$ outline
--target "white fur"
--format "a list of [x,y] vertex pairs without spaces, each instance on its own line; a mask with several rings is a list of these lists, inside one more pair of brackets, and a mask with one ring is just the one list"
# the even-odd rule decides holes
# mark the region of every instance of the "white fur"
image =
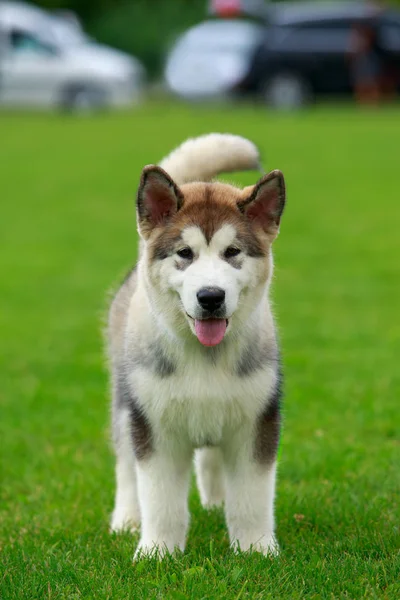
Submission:
[[183,303],[186,313],[193,318],[197,318],[200,307],[197,298],[197,292],[204,287],[218,287],[223,289],[226,295],[225,302],[227,309],[227,318],[230,319],[237,309],[241,292],[245,288],[253,287],[261,266],[259,261],[246,256],[245,263],[240,270],[234,268],[223,259],[223,251],[235,242],[236,232],[232,225],[225,224],[214,235],[209,245],[199,227],[192,226],[183,231],[183,240],[193,251],[195,255],[192,265],[183,271],[178,270],[174,267],[175,257],[164,260],[160,268],[160,281],[167,280],[165,284],[170,289],[174,289],[179,295]]
[[188,139],[164,159],[159,165],[180,185],[187,182],[200,181],[208,181],[220,173],[235,171],[254,170],[260,169],[260,157],[257,147],[250,141],[240,136],[228,134],[211,133],[192,139]]
[[133,532],[139,528],[140,524],[140,511],[137,493],[136,470],[136,466],[129,427],[129,415],[127,410],[121,410],[118,416],[119,420],[118,426],[120,433],[116,450],[117,457],[116,474],[116,490],[115,507],[111,521],[111,530],[115,532],[126,530]]
[[156,550],[162,555],[166,552],[172,553],[175,549],[184,550],[189,519],[187,500],[190,476],[191,458],[190,453],[176,452],[168,446],[161,446],[159,451],[145,461],[139,461],[137,465],[138,487],[142,520],[141,538],[135,556],[138,557],[143,554],[149,554]]
[[[277,554],[278,548],[274,534],[274,520],[273,516],[276,466],[272,465],[268,470],[260,469],[243,449],[235,446],[227,461],[226,476],[226,517],[232,545],[238,551],[256,550],[266,554]],[[229,460],[239,450],[242,456],[232,464]]]
[[195,454],[195,465],[197,484],[202,504],[205,508],[212,508],[221,506],[225,500],[224,477],[223,456],[220,448],[205,448],[197,450]]

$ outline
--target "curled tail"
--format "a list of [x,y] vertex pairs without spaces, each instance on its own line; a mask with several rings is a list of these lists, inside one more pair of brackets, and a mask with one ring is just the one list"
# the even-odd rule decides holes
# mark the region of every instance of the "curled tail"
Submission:
[[197,181],[209,181],[218,174],[228,172],[260,169],[260,158],[258,149],[252,142],[240,136],[229,134],[212,133],[195,138],[188,139],[161,161],[160,166],[179,184]]

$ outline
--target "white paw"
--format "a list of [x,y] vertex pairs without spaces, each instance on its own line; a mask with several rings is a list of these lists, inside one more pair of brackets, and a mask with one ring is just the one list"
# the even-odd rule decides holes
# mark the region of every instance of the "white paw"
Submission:
[[271,536],[266,542],[262,541],[259,548],[255,548],[255,550],[260,552],[267,556],[273,557],[277,557],[278,556],[280,551],[278,543],[275,537]]
[[164,546],[155,544],[147,544],[140,541],[133,558],[133,563],[144,558],[148,558],[157,557],[160,561],[169,553],[165,545]]
[[138,546],[134,555],[133,560],[135,562],[143,558],[157,557],[160,561],[168,555],[172,555],[176,552],[183,551],[183,548],[170,544],[168,547],[166,543],[147,542],[140,539]]
[[125,510],[115,509],[112,515],[110,530],[112,532],[118,533],[123,532],[129,532],[134,533],[139,529],[140,525],[140,519],[137,514],[133,514]]
[[279,546],[274,536],[269,536],[268,538],[264,537],[258,541],[251,543],[240,544],[240,543],[236,541],[231,545],[236,553],[245,552],[257,552],[261,553],[266,556],[275,557],[279,555]]

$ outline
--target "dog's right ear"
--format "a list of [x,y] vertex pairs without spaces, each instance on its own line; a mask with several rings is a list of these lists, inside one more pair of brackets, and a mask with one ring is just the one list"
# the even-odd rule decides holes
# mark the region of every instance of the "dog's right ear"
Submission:
[[278,170],[274,170],[260,179],[253,188],[250,196],[238,203],[238,207],[241,212],[246,215],[249,220],[262,229],[266,233],[276,237],[279,230],[280,221],[285,204],[286,196],[284,178],[282,172]]
[[137,212],[139,232],[145,239],[149,237],[154,228],[164,225],[181,207],[183,203],[183,195],[180,189],[171,178],[160,166],[150,165],[143,169],[137,196]]

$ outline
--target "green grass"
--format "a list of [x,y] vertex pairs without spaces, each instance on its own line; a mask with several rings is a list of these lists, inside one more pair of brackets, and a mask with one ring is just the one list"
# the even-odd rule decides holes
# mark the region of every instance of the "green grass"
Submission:
[[[39,115],[1,115],[0,322],[1,418],[0,599],[75,598],[161,599],[400,598],[399,514],[400,456],[398,401],[400,388],[399,249],[399,165],[400,113],[395,107],[382,112],[326,107],[298,115],[277,116],[252,107],[187,107],[169,103],[154,103],[133,112],[78,119]],[[113,459],[109,436],[109,401],[101,329],[108,291],[136,258],[133,201],[141,167],[160,158],[185,137],[213,130],[228,131],[248,136],[261,146],[267,168],[280,167],[287,176],[288,202],[275,252],[276,267],[273,297],[280,330],[286,377],[285,422],[276,507],[278,536],[282,550],[279,560],[230,553],[222,513],[205,513],[193,488],[190,499],[192,517],[186,555],[160,563],[150,560],[131,565],[137,537],[108,535],[108,521],[113,501]],[[246,185],[253,181],[254,173],[235,178]]]

